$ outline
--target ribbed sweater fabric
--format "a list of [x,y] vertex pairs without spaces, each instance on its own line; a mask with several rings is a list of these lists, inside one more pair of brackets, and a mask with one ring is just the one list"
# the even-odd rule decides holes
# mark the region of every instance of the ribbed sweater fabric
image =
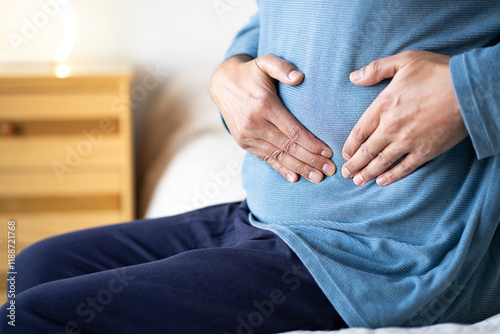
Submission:
[[500,312],[500,232],[496,233],[500,220],[500,44],[500,0],[445,0],[354,0],[260,0],[258,13],[236,37],[226,56],[247,54],[253,57],[273,53],[297,66],[305,75],[304,82],[294,88],[279,83],[279,94],[284,104],[303,125],[332,148],[336,165],[343,166],[341,150],[351,130],[365,110],[391,80],[386,80],[372,87],[359,87],[349,82],[349,73],[366,65],[373,60],[411,49],[425,50],[452,56],[450,66],[455,91],[470,136],[446,153],[427,163],[409,176],[387,187],[380,187],[373,181],[360,188],[339,173],[316,185],[304,179],[294,184],[289,183],[268,165],[251,154],[246,155],[243,171],[243,179],[253,226],[275,232],[294,250],[310,271],[325,294],[350,327],[416,326],[446,322],[473,323]]

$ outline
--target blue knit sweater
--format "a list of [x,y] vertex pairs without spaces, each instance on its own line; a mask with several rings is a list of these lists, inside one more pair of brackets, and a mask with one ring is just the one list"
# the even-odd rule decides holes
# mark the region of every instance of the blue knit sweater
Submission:
[[271,52],[294,64],[305,74],[305,81],[295,88],[279,84],[279,94],[285,105],[302,124],[332,148],[337,166],[344,164],[341,151],[349,133],[361,115],[387,84],[389,79],[372,87],[359,87],[349,82],[349,73],[366,65],[373,60],[411,49],[425,50],[453,56],[450,65],[454,87],[470,137],[446,153],[424,165],[411,175],[387,187],[380,187],[373,181],[359,188],[338,173],[316,185],[304,179],[292,185],[264,162],[248,153],[245,160],[243,180],[254,226],[276,232],[295,251],[310,271],[325,294],[349,326],[379,327],[392,326],[416,326],[444,322],[473,323],[500,312],[500,232],[496,233],[500,220],[500,47],[500,0],[260,0],[258,14],[236,37],[227,55],[247,54],[255,57]]

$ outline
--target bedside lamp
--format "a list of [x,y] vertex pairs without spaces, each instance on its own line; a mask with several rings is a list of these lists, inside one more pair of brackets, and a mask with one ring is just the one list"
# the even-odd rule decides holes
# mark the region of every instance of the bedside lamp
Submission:
[[59,46],[54,55],[53,60],[58,64],[55,72],[57,77],[62,78],[69,76],[70,70],[67,65],[63,64],[69,57],[72,51],[75,44],[77,32],[76,16],[71,5],[69,1],[64,2],[66,3],[60,4],[59,11],[60,16],[62,21],[63,29],[63,34],[61,42]]
[[[60,64],[65,62],[69,57],[72,51],[75,44],[77,32],[76,16],[70,3],[68,0],[62,1],[58,0],[59,4],[59,13],[62,21],[63,29],[63,36],[60,44],[54,55],[54,61]],[[55,0],[50,1],[55,2]]]
[[52,65],[56,66],[65,62],[72,52],[75,45],[77,33],[77,25],[75,13],[69,0],[31,0],[24,2],[20,2],[13,0],[0,0],[0,29],[5,29],[7,38],[0,42],[0,61],[3,67],[20,63],[24,66],[41,65]]

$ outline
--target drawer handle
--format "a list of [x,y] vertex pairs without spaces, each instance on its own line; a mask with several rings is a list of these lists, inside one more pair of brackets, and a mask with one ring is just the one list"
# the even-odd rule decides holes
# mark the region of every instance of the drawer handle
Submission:
[[13,136],[15,133],[15,127],[13,123],[11,122],[0,122],[0,136]]

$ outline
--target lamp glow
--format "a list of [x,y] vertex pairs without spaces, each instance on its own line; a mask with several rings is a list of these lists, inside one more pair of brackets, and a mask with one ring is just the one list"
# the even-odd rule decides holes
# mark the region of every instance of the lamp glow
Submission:
[[[58,63],[62,63],[68,59],[74,47],[76,40],[77,32],[77,28],[76,17],[73,8],[68,0],[64,1],[58,0],[59,12],[61,18],[63,29],[63,34],[61,42],[59,46],[54,55],[54,61]],[[55,0],[49,0],[55,4],[56,4]]]
[[56,66],[55,73],[56,77],[61,78],[67,78],[70,74],[70,68],[65,64],[59,64]]

